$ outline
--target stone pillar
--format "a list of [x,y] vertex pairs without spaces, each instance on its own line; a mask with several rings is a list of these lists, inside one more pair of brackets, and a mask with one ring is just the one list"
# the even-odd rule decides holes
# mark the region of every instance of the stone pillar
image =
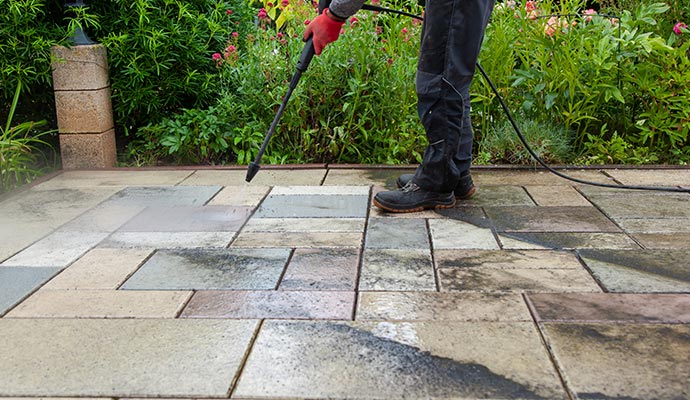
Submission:
[[68,169],[109,168],[116,166],[116,151],[114,125],[106,50],[102,44],[74,46],[70,48],[55,46],[52,50],[53,57],[52,70],[61,155],[63,168]]

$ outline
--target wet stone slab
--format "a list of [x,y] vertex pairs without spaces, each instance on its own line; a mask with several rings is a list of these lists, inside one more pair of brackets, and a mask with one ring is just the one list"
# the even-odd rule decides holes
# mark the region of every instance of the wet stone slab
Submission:
[[375,249],[430,249],[429,236],[426,225],[426,221],[422,219],[399,219],[371,218],[367,227],[366,242],[365,247]]
[[503,269],[481,268],[443,268],[438,270],[440,291],[505,292],[601,292],[600,288],[588,273],[584,269]]
[[249,220],[242,230],[242,232],[364,232],[365,218],[258,218],[254,217]]
[[325,168],[310,168],[312,169],[298,168],[291,169],[285,168],[278,169],[262,168],[250,184],[245,181],[247,169],[225,170],[197,170],[180,185],[210,185],[239,186],[241,187],[250,186],[301,185],[320,185],[327,171]]
[[429,221],[429,225],[434,249],[498,249],[499,247],[494,235],[492,229],[453,219],[435,219]]
[[663,218],[617,218],[616,223],[627,232],[634,233],[645,233],[649,234],[656,233],[683,233],[690,234],[690,218],[675,218],[671,219]]
[[665,234],[659,233],[647,234],[639,233],[632,236],[646,249],[690,249],[690,233],[669,233]]
[[482,268],[505,269],[583,269],[574,252],[543,250],[436,250],[434,254],[436,263],[438,268]]
[[47,236],[0,264],[0,266],[24,266],[47,267],[65,267],[77,259],[108,236],[108,233],[96,232],[61,232],[57,231]]
[[125,224],[118,230],[130,232],[235,232],[239,230],[249,217],[253,209],[249,207],[217,206],[179,206],[173,207],[149,207]]
[[420,292],[360,292],[356,316],[356,320],[403,321],[465,321],[506,322],[531,321],[531,316],[525,303],[519,294],[454,293]]
[[36,186],[36,190],[46,190],[58,188],[104,187],[141,186],[162,185],[166,185],[170,186],[175,185],[191,175],[192,171],[181,170],[177,171],[172,170],[166,171],[146,171],[142,170],[130,171],[120,169],[109,171],[97,171],[93,170],[83,171],[64,171],[58,176]]
[[105,204],[109,205],[114,204],[118,205],[141,206],[200,206],[205,204],[222,189],[220,186],[150,186],[148,187],[128,187],[116,193],[107,200]]
[[177,290],[208,289],[231,289],[242,290],[275,289],[286,264],[291,251],[287,249],[182,249],[178,250],[161,250],[157,252],[123,285],[123,289],[160,289]]
[[511,232],[499,234],[499,239],[504,249],[567,249],[585,249],[589,248],[606,249],[639,249],[640,247],[636,242],[627,235],[623,233],[574,232],[551,232],[547,233],[535,232]]
[[247,320],[208,320],[120,319],[116,320],[62,319],[0,319],[0,346],[3,350],[3,372],[0,376],[0,396],[44,396],[155,397],[226,397],[258,322]]
[[430,251],[426,250],[367,249],[364,253],[360,277],[359,290],[382,291],[435,291],[436,287]]
[[359,249],[317,249],[296,249],[289,263],[286,271],[279,285],[279,290],[330,290],[355,291],[357,271],[359,262]]
[[370,186],[370,185],[383,186],[389,190],[397,188],[396,183],[399,176],[403,174],[414,173],[414,168],[406,169],[391,169],[384,168],[380,169],[330,169],[323,185],[351,185],[355,186],[359,185]]
[[246,364],[234,395],[240,398],[270,397],[281,398],[354,398],[381,399],[408,398],[471,398],[534,399],[538,398],[561,399],[566,398],[563,390],[532,323],[499,324],[495,323],[419,323],[394,322],[366,323],[279,321],[266,321],[263,326]]
[[625,170],[621,169],[613,170],[607,170],[607,173],[619,181],[625,184],[652,186],[690,186],[690,169],[671,169],[657,170],[645,169]]
[[503,185],[499,186],[485,185],[478,189],[472,198],[465,203],[474,206],[534,206],[535,204],[525,190],[525,189],[520,186]]
[[619,228],[594,207],[486,207],[486,212],[495,225],[498,231],[517,232],[620,232]]
[[690,325],[598,324],[580,324],[544,323],[546,338],[550,344],[567,385],[580,399],[684,399],[690,397],[690,371],[687,367],[687,363],[690,358]]
[[535,201],[537,206],[592,206],[592,204],[575,189],[571,186],[551,185],[547,186],[531,185],[525,187],[531,198]]
[[256,247],[254,248],[277,247],[312,248],[326,247],[341,248],[360,248],[363,238],[363,233],[359,232],[245,232],[239,234],[232,244],[233,247]]
[[690,323],[690,294],[626,294],[604,293],[535,293],[527,296],[538,322],[626,322],[649,323]]
[[69,232],[113,232],[145,209],[145,207],[137,206],[115,205],[110,204],[98,206],[84,213],[60,227],[58,231]]
[[270,190],[270,187],[266,186],[253,186],[233,186],[224,188],[207,204],[212,205],[235,206],[243,206],[256,207],[260,203]]
[[7,311],[47,281],[61,270],[60,268],[15,267],[0,267],[0,316],[4,315]]
[[181,315],[182,318],[225,318],[248,319],[323,319],[348,320],[352,318],[354,306],[355,295],[354,291],[346,292],[331,291],[327,292],[309,291],[199,291],[194,296]]
[[123,248],[127,249],[150,248],[224,248],[230,243],[235,235],[235,232],[121,232],[119,231],[112,234],[99,244],[99,247],[106,248]]
[[639,250],[635,251],[617,250],[581,250],[580,255],[598,281],[610,292],[690,292],[690,250]]
[[362,218],[366,217],[368,205],[368,196],[357,195],[269,195],[262,203],[256,213],[256,217],[261,218],[302,218],[306,217],[335,218]]
[[601,208],[604,213],[614,219],[629,218],[658,218],[663,219],[686,218],[690,218],[690,195],[684,194],[657,194],[653,193],[637,194],[618,194],[607,195],[588,195],[588,198],[596,205]]

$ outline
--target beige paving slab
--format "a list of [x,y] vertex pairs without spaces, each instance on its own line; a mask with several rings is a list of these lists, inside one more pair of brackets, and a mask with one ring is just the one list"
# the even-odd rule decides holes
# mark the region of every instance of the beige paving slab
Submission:
[[[572,181],[564,179],[550,172],[543,170],[480,170],[472,169],[473,180],[477,186],[490,185],[517,185],[521,186],[534,185],[572,185]],[[615,183],[612,179],[598,170],[572,169],[558,171],[564,174],[579,179],[589,180],[602,183]]]
[[235,232],[115,232],[102,242],[98,247],[107,248],[192,248],[217,247],[226,247],[231,241],[236,234]]
[[553,351],[556,360],[567,384],[579,398],[654,399],[684,399],[690,397],[690,369],[686,367],[690,358],[690,325],[599,324],[594,323],[582,324],[545,323],[544,328],[548,342]]
[[571,186],[531,185],[524,187],[538,206],[592,206],[592,204]]
[[534,206],[535,204],[523,187],[514,185],[483,185],[480,189],[475,191],[475,195],[468,199],[463,202],[473,206]]
[[467,321],[504,322],[531,321],[532,317],[521,295],[513,294],[464,293],[412,292],[360,292],[355,319],[360,320],[401,321]]
[[365,186],[351,186],[353,185],[346,186],[330,185],[328,186],[275,186],[271,191],[270,195],[365,195],[369,195],[369,188]]
[[58,267],[66,267],[108,236],[108,233],[96,232],[55,232],[43,238],[37,242],[5,261],[0,265],[5,266]]
[[507,292],[601,292],[600,288],[584,268],[580,269],[516,269],[468,268],[443,268],[438,270],[440,291]]
[[44,289],[59,290],[87,289],[96,290],[116,290],[132,274],[136,271],[153,252],[153,249],[119,249],[97,248],[89,251],[45,285]]
[[363,233],[343,232],[241,232],[231,245],[234,247],[295,247],[300,248],[323,247],[357,247],[361,246]]
[[151,291],[81,290],[51,290],[41,289],[25,300],[8,313],[4,318],[175,318],[192,295],[192,291]]
[[9,258],[53,231],[54,227],[48,224],[39,222],[37,223],[24,223],[20,221],[11,221],[3,220],[3,224],[0,224],[0,262]]
[[417,398],[435,399],[514,398],[539,398],[562,399],[566,396],[533,324],[529,323],[459,323],[362,322],[348,323],[340,322],[266,321],[263,326],[246,364],[234,395],[238,397],[386,399]]
[[384,291],[434,291],[436,288],[433,265],[429,250],[407,249],[366,249],[363,256],[359,285],[359,290]]
[[483,268],[506,269],[583,269],[574,252],[550,250],[435,250],[434,255],[437,268]]
[[605,172],[617,180],[624,184],[634,185],[655,186],[686,186],[690,185],[690,169],[685,168],[681,169],[616,169],[608,170]]
[[326,169],[272,169],[262,168],[250,183],[245,182],[246,174],[246,170],[198,170],[182,182],[181,185],[210,185],[233,186],[248,186],[252,185],[259,186],[297,185],[316,186],[320,185],[326,174]]
[[690,249],[690,233],[651,233],[647,234],[643,233],[639,233],[632,236],[646,249]]
[[638,249],[642,248],[627,234],[619,233],[580,232],[513,232],[498,235],[500,241],[503,249],[509,250],[528,249],[562,249],[566,250],[577,249],[591,249],[595,248],[604,249]]
[[108,186],[118,187],[131,186],[153,186],[160,185],[165,186],[178,184],[194,172],[187,170],[131,170],[117,169],[115,170],[89,170],[67,171],[47,181],[34,187],[38,190],[44,190],[64,188]]
[[209,205],[245,206],[249,206],[253,207],[257,206],[270,190],[270,186],[254,185],[250,185],[246,186],[233,186],[224,188],[210,200]]
[[364,218],[251,218],[243,228],[242,232],[363,232],[365,223]]
[[414,168],[403,168],[390,169],[388,168],[378,169],[330,169],[323,184],[328,185],[368,186],[372,185],[385,187],[389,190],[396,188],[396,180],[400,175],[408,173],[414,173]]
[[690,218],[616,218],[615,220],[617,224],[627,232],[632,233],[661,234],[683,233],[688,235],[690,232]]
[[3,372],[0,376],[0,396],[74,397],[227,397],[251,338],[257,327],[257,321],[248,320],[112,319],[5,319],[0,319],[0,346],[3,350]]
[[433,249],[498,249],[499,247],[491,229],[480,227],[474,225],[463,221],[434,219],[429,221],[429,226],[431,233]]

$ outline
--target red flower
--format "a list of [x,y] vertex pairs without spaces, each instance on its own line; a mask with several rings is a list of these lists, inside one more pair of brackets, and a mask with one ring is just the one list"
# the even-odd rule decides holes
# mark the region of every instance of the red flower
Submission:
[[229,9],[226,11],[227,16],[228,15],[232,15],[233,11]]
[[265,8],[261,8],[257,15],[259,19],[263,20],[268,18],[268,16],[267,12]]

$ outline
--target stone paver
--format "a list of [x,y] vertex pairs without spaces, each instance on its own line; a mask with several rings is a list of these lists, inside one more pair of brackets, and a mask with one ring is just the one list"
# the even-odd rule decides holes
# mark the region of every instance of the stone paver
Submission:
[[262,319],[269,318],[278,319],[324,319],[347,320],[352,318],[355,296],[354,291],[346,292],[331,291],[327,292],[307,291],[200,291],[196,292],[192,299],[182,314],[182,318],[217,318]]
[[687,340],[690,335],[690,325],[596,324],[575,324],[545,323],[546,337],[567,385],[579,398],[650,399],[682,399],[690,397],[690,369],[684,367],[690,357],[690,347]]
[[247,320],[192,320],[138,319],[134,320],[44,319],[2,319],[0,321],[0,346],[3,350],[3,372],[0,376],[0,396],[65,396],[136,397],[226,397],[258,322]]
[[18,303],[47,281],[61,270],[60,268],[15,267],[0,267],[0,317],[12,307]]
[[263,326],[246,364],[234,395],[238,397],[311,398],[356,398],[379,399],[406,398],[439,398],[566,399],[566,394],[531,323],[432,323],[386,322],[354,323],[266,321]]
[[356,313],[356,320],[401,321],[465,321],[506,322],[531,321],[532,318],[520,294],[450,293],[422,292],[361,292]]
[[[565,398],[672,399],[690,398],[686,365],[690,354],[690,197],[686,194],[623,190],[588,186],[563,179],[541,170],[475,167],[472,171],[478,193],[452,208],[405,214],[383,213],[371,203],[377,191],[393,189],[400,174],[414,172],[414,166],[375,168],[316,165],[264,167],[251,184],[244,181],[247,168],[69,171],[0,198],[0,398],[104,398],[361,399],[554,399]],[[612,183],[687,185],[690,170],[611,169],[597,167],[565,171],[577,178]]]
[[359,290],[380,291],[436,291],[436,286],[433,266],[429,250],[374,249],[365,249],[363,258],[359,286]]
[[192,292],[172,291],[151,291],[79,290],[49,290],[41,289],[7,314],[5,318],[150,318],[175,318],[192,295]]
[[179,250],[161,250],[157,252],[131,277],[123,284],[122,289],[161,289],[176,290],[207,289],[232,289],[243,290],[276,289],[290,254],[290,249],[181,249]]
[[690,324],[690,294],[623,294],[601,293],[537,293],[526,296],[535,312],[536,321],[547,322],[637,322],[646,323],[653,322]]
[[597,279],[608,291],[615,292],[685,292],[690,291],[690,250],[640,250],[636,251],[622,250],[581,250],[580,255]]
[[296,249],[289,263],[286,271],[279,285],[279,290],[325,290],[354,291],[356,287],[356,280],[359,261],[359,251],[355,249],[331,249],[316,248],[312,249]]

